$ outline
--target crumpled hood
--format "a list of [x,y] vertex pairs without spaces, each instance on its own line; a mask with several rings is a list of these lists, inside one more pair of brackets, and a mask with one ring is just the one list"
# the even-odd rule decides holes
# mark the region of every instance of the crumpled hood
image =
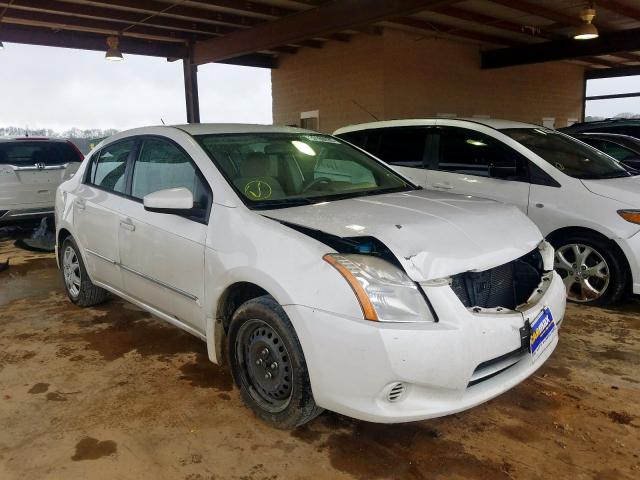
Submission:
[[640,176],[628,177],[610,179],[592,180],[581,180],[588,190],[595,194],[615,200],[626,204],[633,208],[640,208]]
[[509,262],[533,250],[543,238],[540,231],[528,218],[515,207],[473,197],[424,191],[378,195],[261,212],[265,216],[342,237],[372,236],[383,242],[396,256],[412,279],[417,282],[444,277],[454,274],[472,270],[481,271]]

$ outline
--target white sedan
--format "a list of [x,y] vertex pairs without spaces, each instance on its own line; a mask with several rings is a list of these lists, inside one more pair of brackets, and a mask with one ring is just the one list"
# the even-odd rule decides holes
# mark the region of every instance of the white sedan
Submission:
[[57,253],[69,299],[81,307],[103,302],[108,290],[206,341],[210,360],[218,364],[227,359],[244,400],[262,419],[279,428],[292,428],[313,419],[325,408],[364,420],[390,423],[430,418],[457,412],[491,399],[525,379],[544,363],[555,348],[565,308],[565,289],[553,266],[553,250],[532,222],[517,209],[489,200],[424,191],[377,160],[334,137],[293,128],[243,125],[193,125],[143,128],[120,133],[98,145],[73,178],[60,186],[56,199]]

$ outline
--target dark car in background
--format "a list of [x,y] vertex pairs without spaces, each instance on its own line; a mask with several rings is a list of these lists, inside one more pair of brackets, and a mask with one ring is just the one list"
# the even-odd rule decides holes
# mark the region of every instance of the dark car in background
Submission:
[[640,170],[640,139],[626,135],[606,133],[578,133],[570,135],[575,138],[611,156],[625,165],[636,170]]
[[593,133],[607,133],[625,135],[631,136],[640,139],[640,119],[605,119],[607,120],[596,121],[577,123],[567,127],[559,129],[562,132],[571,135],[578,133],[584,133],[588,132]]
[[77,170],[84,157],[75,145],[69,141],[45,138],[25,137],[21,138],[0,138],[0,224],[14,223],[23,220],[37,219],[53,213],[56,188],[65,180],[72,177]]

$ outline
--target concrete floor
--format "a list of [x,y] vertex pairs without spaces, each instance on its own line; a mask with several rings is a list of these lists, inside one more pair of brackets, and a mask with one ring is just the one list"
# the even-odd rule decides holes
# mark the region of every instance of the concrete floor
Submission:
[[10,241],[0,242],[0,261],[11,256],[11,269],[0,273],[0,479],[205,479],[374,478],[591,479],[640,479],[640,303],[627,302],[614,310],[570,306],[558,348],[549,362],[537,374],[503,396],[470,411],[437,420],[386,426],[356,421],[329,412],[295,432],[276,431],[262,424],[244,407],[227,371],[208,363],[204,343],[115,298],[99,308],[79,309],[66,300],[52,255],[18,251]]

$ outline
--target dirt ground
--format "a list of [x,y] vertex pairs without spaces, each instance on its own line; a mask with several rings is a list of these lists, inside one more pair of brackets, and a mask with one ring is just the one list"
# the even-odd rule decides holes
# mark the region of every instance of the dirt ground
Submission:
[[559,345],[551,359],[537,374],[506,394],[473,410],[441,419],[401,425],[375,425],[327,412],[307,426],[294,432],[276,431],[257,420],[243,404],[227,370],[208,363],[204,343],[116,298],[98,308],[79,309],[65,298],[53,255],[16,250],[12,241],[0,242],[0,262],[11,256],[11,267],[0,274],[0,480],[63,479],[268,479],[323,478],[340,479],[427,478],[468,479],[640,479],[640,303],[628,302],[611,311],[570,305]]

